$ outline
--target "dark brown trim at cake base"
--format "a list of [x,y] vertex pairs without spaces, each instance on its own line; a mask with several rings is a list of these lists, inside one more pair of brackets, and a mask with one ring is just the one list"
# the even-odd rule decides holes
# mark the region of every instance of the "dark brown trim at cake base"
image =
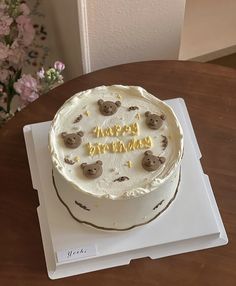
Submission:
[[180,180],[181,176],[181,170],[180,168],[178,184],[177,185],[176,190],[173,197],[168,203],[165,208],[161,211],[155,216],[153,218],[146,222],[131,226],[131,227],[123,229],[111,228],[109,228],[98,226],[92,223],[80,220],[74,216],[70,209],[60,196],[57,188],[56,185],[53,173],[53,171],[52,170],[52,175],[53,185],[57,195],[62,204],[64,205],[70,214],[74,219],[80,223],[85,224],[90,226],[101,230],[114,231],[124,231],[133,229],[133,228],[147,224],[155,219],[167,209],[176,197],[177,193],[179,189]]

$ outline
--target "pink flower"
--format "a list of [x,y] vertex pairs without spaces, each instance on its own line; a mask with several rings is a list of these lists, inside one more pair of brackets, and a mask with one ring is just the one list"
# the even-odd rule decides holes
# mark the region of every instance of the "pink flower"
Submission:
[[0,17],[2,17],[5,13],[5,9],[6,11],[7,5],[4,3],[0,3]]
[[34,78],[29,74],[23,74],[21,78],[16,82],[14,84],[15,91],[20,95],[21,99],[25,102],[31,102],[35,100],[39,97],[38,90],[37,82],[35,78]]
[[31,22],[31,19],[28,17],[24,15],[21,15],[17,17],[16,20],[19,32],[20,37],[22,37],[23,42],[26,46],[31,44],[32,41],[34,37],[35,33],[35,31]]
[[60,72],[64,70],[65,69],[65,65],[61,62],[60,61],[56,61],[54,64],[54,68],[58,71]]
[[22,3],[21,5],[20,3],[19,9],[20,7],[20,11],[24,14],[22,15],[26,15],[26,16],[30,14],[30,10],[28,6],[24,3]]
[[0,21],[0,35],[8,35],[10,32],[10,25],[12,24],[13,20],[12,18],[7,15],[3,16],[1,16]]
[[0,82],[5,83],[6,83],[8,77],[10,73],[9,72],[7,69],[1,69],[0,72]]
[[37,72],[37,76],[41,79],[43,79],[45,76],[45,71],[43,67]]
[[3,60],[7,58],[8,56],[9,50],[9,46],[7,46],[0,42],[0,60]]
[[26,55],[25,51],[23,46],[19,44],[18,40],[15,40],[11,46],[11,47],[8,53],[8,58],[9,62],[16,64],[23,64],[24,59]]

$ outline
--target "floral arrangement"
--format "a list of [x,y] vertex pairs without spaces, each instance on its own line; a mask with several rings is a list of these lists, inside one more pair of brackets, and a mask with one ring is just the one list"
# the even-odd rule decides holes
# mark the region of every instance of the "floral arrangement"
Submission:
[[[30,10],[25,2],[17,0],[0,0],[0,126],[14,115],[18,111],[25,107],[29,103],[37,99],[42,94],[48,91],[63,82],[63,77],[60,73],[64,70],[65,66],[62,62],[56,61],[53,67],[46,70],[42,67],[34,76],[22,73],[23,66],[27,59],[27,55],[29,47],[34,40],[35,30],[30,17]],[[18,108],[14,109],[12,107],[12,101],[16,95],[19,99]]]

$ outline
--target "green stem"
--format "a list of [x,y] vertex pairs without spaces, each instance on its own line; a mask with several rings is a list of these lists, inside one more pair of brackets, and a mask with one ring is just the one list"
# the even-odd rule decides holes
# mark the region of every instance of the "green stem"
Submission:
[[9,94],[7,98],[7,110],[6,108],[7,113],[10,113],[11,107],[11,103],[14,96],[14,94]]
[[7,113],[10,113],[11,107],[11,103],[13,98],[16,94],[14,87],[14,82],[16,82],[21,76],[21,69],[15,72],[14,76],[10,77],[9,80],[8,86],[6,87],[7,93],[7,109],[6,107]]

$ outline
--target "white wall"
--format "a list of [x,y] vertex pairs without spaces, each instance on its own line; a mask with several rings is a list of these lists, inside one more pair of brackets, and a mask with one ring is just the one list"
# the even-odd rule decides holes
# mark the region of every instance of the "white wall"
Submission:
[[80,75],[83,73],[82,68],[81,49],[79,27],[77,0],[42,0],[41,4],[45,14],[45,20],[48,32],[48,37],[47,41],[50,49],[48,62],[52,63],[56,60],[60,60],[64,62],[67,67],[63,73],[66,81]]
[[82,51],[84,71],[87,72],[119,64],[137,61],[160,59],[178,59],[182,25],[183,25],[185,0],[134,0],[130,1],[124,0],[78,0],[79,9],[81,21]]
[[188,59],[209,60],[226,55],[231,53],[236,52],[236,0],[186,0],[186,7],[183,31],[182,36],[180,54],[180,59]]
[[228,54],[236,52],[236,0],[135,0],[42,0],[41,5],[45,6],[46,22],[49,35],[48,39],[51,50],[49,59],[50,63],[59,58],[66,63],[65,79],[70,79],[84,73],[114,65],[137,61],[159,59],[185,59],[195,59],[205,61]]

